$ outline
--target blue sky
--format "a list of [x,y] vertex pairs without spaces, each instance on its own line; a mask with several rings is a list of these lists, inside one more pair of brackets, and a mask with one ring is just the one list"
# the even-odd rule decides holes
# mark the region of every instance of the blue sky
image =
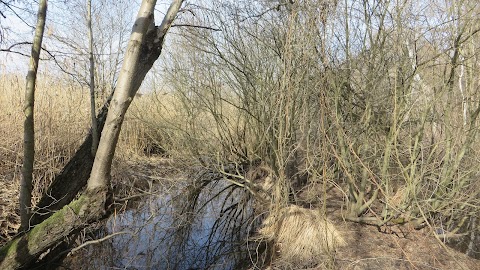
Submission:
[[[12,44],[20,42],[29,42],[33,41],[34,29],[31,27],[36,25],[36,20],[37,4],[35,3],[27,6],[32,13],[25,12],[18,8],[12,8],[23,18],[21,19],[14,15],[12,11],[7,10],[3,12],[7,18],[0,17],[0,22],[3,27],[8,29],[5,39],[3,44],[0,44],[0,48],[8,48]],[[56,49],[55,41],[49,37],[49,33],[53,33],[56,31],[67,31],[65,27],[65,21],[71,20],[67,16],[70,11],[64,1],[56,0],[58,1],[48,1],[47,20],[43,45],[52,50]],[[12,53],[0,52],[0,72],[16,72],[25,73],[27,69],[29,60],[27,57]],[[132,25],[139,8],[141,1],[127,1],[129,5],[128,9],[129,23]],[[169,1],[158,1],[156,8],[156,22],[158,25],[163,17],[162,13],[165,13],[169,5]],[[25,54],[30,54],[30,45],[23,45],[13,48]],[[47,65],[51,65],[51,63],[45,63],[44,61],[40,63],[40,69],[42,69]],[[92,5],[94,9],[101,1],[93,0]],[[76,21],[80,28],[86,23],[83,21]],[[78,4],[84,4],[86,1],[80,0]],[[47,57],[46,53],[42,51],[42,57]],[[84,38],[80,37],[80,40],[87,40],[86,34]],[[121,1],[107,3],[113,5]],[[95,18],[93,18],[94,22],[95,25]],[[71,3],[76,1],[69,1]]]

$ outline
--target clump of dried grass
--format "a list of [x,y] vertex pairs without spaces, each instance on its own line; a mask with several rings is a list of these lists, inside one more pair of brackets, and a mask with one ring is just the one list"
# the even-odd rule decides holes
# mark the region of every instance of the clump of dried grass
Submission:
[[336,248],[343,246],[345,242],[341,234],[327,218],[316,209],[307,209],[296,206],[289,206],[279,211],[278,215],[270,215],[264,222],[263,228],[259,230],[260,235],[274,244],[276,253],[273,263],[279,266],[298,268],[317,266],[323,263],[325,259],[330,257]]

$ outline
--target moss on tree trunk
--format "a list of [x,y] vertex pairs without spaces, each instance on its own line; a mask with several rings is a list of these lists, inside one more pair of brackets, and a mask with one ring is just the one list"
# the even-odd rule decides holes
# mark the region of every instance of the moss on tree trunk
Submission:
[[[60,173],[56,176],[46,192],[37,204],[34,209],[33,215],[29,223],[34,226],[46,219],[55,211],[60,209],[72,201],[77,195],[86,185],[93,164],[94,158],[91,154],[91,150],[93,138],[93,134],[91,131],[87,136],[82,144]],[[103,130],[111,99],[112,96],[110,96],[97,116],[97,129],[99,133]]]
[[43,222],[24,235],[12,241],[0,250],[0,269],[18,269],[30,265],[44,252],[75,231],[83,228],[93,221],[100,219],[105,213],[105,204],[107,201],[108,190],[102,187],[97,189],[88,190],[77,200],[73,201],[51,216]]

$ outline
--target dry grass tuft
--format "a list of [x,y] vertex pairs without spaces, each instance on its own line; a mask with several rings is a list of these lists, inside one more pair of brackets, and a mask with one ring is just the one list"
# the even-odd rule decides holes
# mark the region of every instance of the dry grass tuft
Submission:
[[340,233],[330,221],[322,214],[317,210],[306,209],[296,206],[290,206],[281,210],[278,218],[272,215],[265,220],[263,228],[258,232],[268,240],[273,242],[275,246],[277,258],[274,258],[274,264],[282,266],[307,267],[317,266],[325,262],[325,258],[330,257],[333,252],[339,247],[346,244]]

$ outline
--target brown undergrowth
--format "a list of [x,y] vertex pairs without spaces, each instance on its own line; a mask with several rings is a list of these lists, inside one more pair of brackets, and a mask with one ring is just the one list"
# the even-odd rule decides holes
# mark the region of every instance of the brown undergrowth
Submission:
[[[410,229],[409,225],[376,227],[344,221],[346,193],[336,186],[329,185],[327,190],[323,184],[310,182],[305,186],[299,186],[298,205],[292,205],[279,209],[276,218],[266,218],[260,233],[263,240],[273,243],[273,261],[263,266],[278,269],[297,269],[301,267],[311,267],[333,269],[480,269],[480,263],[448,248],[435,238],[431,228],[427,227],[422,230]],[[218,143],[206,135],[216,138],[214,134],[208,134],[193,141],[189,140],[194,134],[188,134],[167,122],[182,118],[173,111],[163,115],[170,108],[149,106],[148,94],[133,103],[132,109],[123,127],[113,171],[113,188],[118,209],[125,209],[144,197],[151,196],[159,184],[169,186],[170,176],[187,171],[191,160],[181,161],[180,157],[186,156],[199,149]],[[37,88],[36,119],[36,150],[34,202],[39,198],[54,176],[60,170],[82,141],[89,128],[88,96],[86,91],[72,87],[69,83],[58,80],[42,78]],[[16,232],[19,223],[17,205],[22,153],[22,98],[23,76],[1,75],[0,80],[0,148],[0,184],[2,188],[0,195],[0,245],[12,238]],[[163,126],[154,125],[157,121],[168,124]],[[174,155],[174,160],[168,157]]]
[[[480,262],[460,252],[449,247],[437,238],[431,228],[427,226],[419,230],[409,224],[403,225],[394,225],[374,226],[357,223],[346,220],[348,213],[343,207],[346,198],[345,193],[333,185],[329,185],[324,197],[312,196],[312,194],[319,194],[318,190],[325,190],[322,183],[313,183],[303,188],[299,195],[300,199],[303,203],[316,209],[323,208],[323,213],[328,216],[335,235],[340,236],[343,242],[330,254],[332,262],[327,268],[325,264],[314,267],[314,269],[367,269],[371,270],[418,269],[480,269]],[[295,269],[295,267],[286,267],[284,263],[279,269]]]
[[[50,77],[45,74],[39,74],[35,97],[35,149],[34,184],[32,197],[33,205],[37,202],[53,179],[60,171],[81,144],[89,130],[89,102],[88,89],[79,86],[69,78],[61,77]],[[25,83],[22,75],[5,73],[0,75],[0,184],[1,188],[0,197],[0,245],[12,238],[16,233],[19,224],[18,207],[19,181],[20,182],[23,153],[23,91]],[[130,118],[125,123],[122,136],[117,151],[117,164],[124,162],[128,163],[143,156],[150,143],[146,128],[142,127],[141,123]],[[100,105],[103,101],[100,96],[96,102]]]

